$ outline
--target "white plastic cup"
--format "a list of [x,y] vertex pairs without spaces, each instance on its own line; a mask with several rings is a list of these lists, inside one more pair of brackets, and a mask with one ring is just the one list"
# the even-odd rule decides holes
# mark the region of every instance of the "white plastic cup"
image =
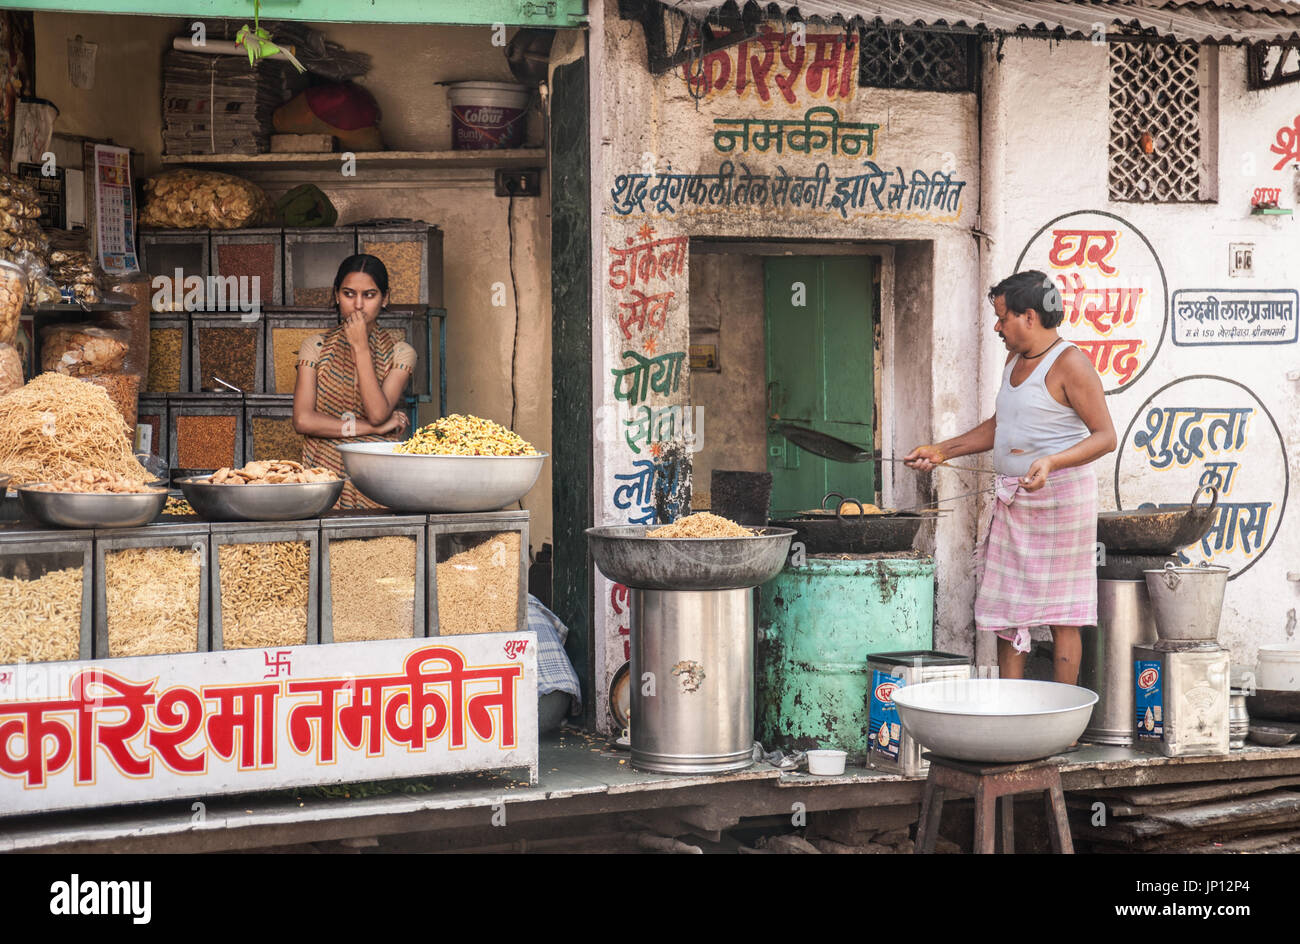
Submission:
[[1260,645],[1258,652],[1258,659],[1255,683],[1258,690],[1300,692],[1300,644]]
[[846,764],[847,752],[843,750],[809,750],[807,756],[810,774],[826,776],[844,775]]

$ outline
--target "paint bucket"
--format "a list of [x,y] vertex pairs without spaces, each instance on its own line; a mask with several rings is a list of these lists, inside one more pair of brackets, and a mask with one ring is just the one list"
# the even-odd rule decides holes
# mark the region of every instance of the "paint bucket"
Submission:
[[508,83],[477,81],[452,83],[447,87],[452,115],[452,148],[458,150],[480,150],[522,147],[525,138],[527,106],[531,95],[529,87]]

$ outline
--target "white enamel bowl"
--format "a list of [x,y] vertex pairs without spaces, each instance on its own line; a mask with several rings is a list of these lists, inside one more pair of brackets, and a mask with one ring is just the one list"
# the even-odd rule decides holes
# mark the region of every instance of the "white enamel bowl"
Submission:
[[1072,744],[1086,728],[1099,695],[1085,688],[1049,682],[1009,679],[966,679],[922,683],[895,689],[892,697],[904,728],[928,751],[954,759],[990,763],[1011,763],[1039,759],[1059,753]]

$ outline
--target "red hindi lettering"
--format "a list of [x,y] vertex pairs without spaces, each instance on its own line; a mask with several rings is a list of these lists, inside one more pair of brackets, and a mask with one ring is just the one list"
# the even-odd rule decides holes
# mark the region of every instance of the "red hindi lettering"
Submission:
[[384,689],[393,680],[385,677],[366,677],[353,681],[350,704],[340,709],[338,716],[338,726],[346,742],[356,749],[362,749],[363,743],[368,755],[377,755],[382,751],[383,729],[383,707]]
[[[523,675],[523,666],[516,664],[488,669],[475,670],[475,675],[480,679],[492,678],[497,684],[495,690],[488,692],[478,692],[469,696],[466,705],[470,726],[482,741],[492,741],[495,732],[498,745],[502,748],[513,748],[516,744],[516,724],[515,720],[516,692],[516,683]],[[493,708],[500,710],[500,729],[494,732]]]
[[781,60],[787,71],[785,75],[776,74],[775,81],[785,100],[790,104],[797,104],[798,97],[795,90],[804,67],[806,55],[806,46],[802,43],[796,44],[792,42],[792,35],[787,35],[780,46],[780,54]]
[[206,753],[202,750],[192,756],[182,753],[181,747],[199,734],[203,726],[204,710],[203,700],[196,691],[186,688],[174,687],[164,691],[157,701],[154,708],[157,721],[166,726],[166,730],[151,725],[147,738],[148,743],[167,768],[175,772],[188,774],[203,773],[206,769]]
[[1058,229],[1053,231],[1053,242],[1048,254],[1049,263],[1056,268],[1082,267],[1090,262],[1106,275],[1113,275],[1117,270],[1106,262],[1116,249],[1118,232],[1114,230],[1078,230]]
[[[0,705],[0,717],[15,715],[22,717],[0,724],[0,772],[10,776],[24,778],[26,787],[44,787],[48,777],[63,770],[71,761],[73,752],[73,726],[65,721],[46,718],[47,713],[74,711],[80,706],[73,700],[56,701],[14,702]],[[23,739],[24,746],[21,753],[13,752],[13,741],[19,737]],[[53,750],[47,749],[47,740],[53,740]]]
[[1274,165],[1273,170],[1281,170],[1288,163],[1292,161],[1300,161],[1300,116],[1296,116],[1293,126],[1283,126],[1277,130],[1274,144],[1270,146],[1270,151],[1283,156]]
[[1125,384],[1130,381],[1140,366],[1137,359],[1137,354],[1143,343],[1140,339],[1116,340],[1116,353],[1112,357],[1112,365],[1119,378],[1120,385]]
[[[147,708],[155,703],[155,696],[151,691],[153,682],[133,683],[97,668],[78,673],[72,680],[72,695],[78,702],[76,777],[77,783],[94,783],[97,748],[103,748],[119,771],[128,776],[146,776],[152,772],[152,756],[139,757],[130,749],[128,742],[138,737],[145,729],[148,719]],[[115,716],[123,709],[126,716],[115,724],[100,720],[103,715]]]
[[629,604],[630,594],[630,590],[627,586],[620,583],[613,583],[611,590],[610,600],[615,613],[622,613]]
[[281,691],[281,683],[265,683],[224,686],[211,686],[202,688],[203,698],[218,701],[217,711],[207,715],[205,728],[209,744],[217,755],[227,760],[234,759],[238,747],[238,765],[240,769],[254,769],[259,766],[273,766],[275,762],[276,730],[276,699]]
[[336,721],[337,715],[336,694],[349,686],[350,680],[339,679],[293,681],[288,684],[288,695],[313,694],[317,696],[317,701],[300,703],[292,707],[288,713],[287,724],[289,740],[295,750],[306,754],[311,748],[313,737],[313,721],[316,734],[317,750],[317,762],[322,763],[333,763],[336,758]]
[[826,98],[832,99],[837,97],[847,99],[849,95],[851,73],[857,68],[856,40],[846,41],[844,36],[833,34],[807,35],[807,43],[814,47],[812,61],[807,68],[806,87],[810,93],[817,94],[821,91],[823,76],[826,76]]

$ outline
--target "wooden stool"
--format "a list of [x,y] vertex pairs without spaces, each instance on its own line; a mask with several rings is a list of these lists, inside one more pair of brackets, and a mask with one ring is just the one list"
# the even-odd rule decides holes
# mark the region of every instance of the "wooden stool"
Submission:
[[1048,824],[1052,849],[1054,853],[1074,854],[1058,766],[1050,759],[1017,764],[985,764],[961,761],[928,753],[922,755],[931,762],[924,790],[915,851],[919,854],[933,854],[937,839],[946,790],[975,797],[974,852],[992,855],[995,851],[996,802],[1000,797],[1002,817],[1001,832],[1003,853],[1014,853],[1013,801],[1016,794],[1045,791]]

